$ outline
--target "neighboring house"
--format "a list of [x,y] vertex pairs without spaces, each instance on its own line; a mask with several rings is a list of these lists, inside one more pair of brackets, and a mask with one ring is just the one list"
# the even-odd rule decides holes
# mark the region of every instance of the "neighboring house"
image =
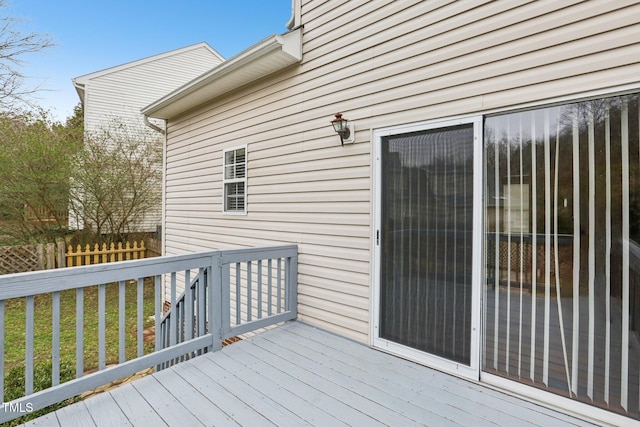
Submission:
[[[640,419],[639,329],[640,281],[635,264],[640,232],[639,100],[640,88],[640,4],[636,2],[324,1],[294,0],[294,18],[288,33],[266,39],[143,109],[145,116],[166,121],[163,241],[165,255],[213,249],[296,243],[299,247],[299,319],[426,365],[528,397],[579,415],[618,425]],[[355,142],[342,145],[330,123],[338,111],[355,126]]]
[[[140,109],[154,100],[174,90],[224,61],[224,58],[205,42],[196,44],[109,68],[74,78],[73,82],[84,108],[84,120],[85,132],[90,135],[98,135],[102,132],[124,127],[128,133],[143,132],[150,138],[157,138],[160,145],[163,141],[162,128],[152,129],[145,125],[144,116],[140,114]],[[161,206],[154,212],[150,212],[141,225],[142,230],[133,231],[155,231],[161,220]],[[74,218],[71,225],[78,221]]]

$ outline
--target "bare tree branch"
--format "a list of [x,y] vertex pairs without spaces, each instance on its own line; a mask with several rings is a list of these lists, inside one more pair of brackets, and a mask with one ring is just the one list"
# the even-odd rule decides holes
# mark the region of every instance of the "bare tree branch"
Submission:
[[[41,89],[37,87],[28,87],[25,83],[26,78],[21,69],[25,62],[24,55],[40,52],[53,46],[52,41],[46,35],[34,33],[23,33],[19,28],[22,20],[18,18],[5,16],[0,18],[0,108],[5,109],[12,106],[16,103],[25,103],[30,104],[28,97]],[[7,5],[6,1],[0,0],[0,10]]]

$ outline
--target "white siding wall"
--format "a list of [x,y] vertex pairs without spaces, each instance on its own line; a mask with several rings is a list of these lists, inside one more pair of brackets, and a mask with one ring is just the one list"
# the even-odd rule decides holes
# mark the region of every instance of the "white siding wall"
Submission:
[[[293,243],[299,244],[299,310],[301,319],[364,342],[368,339],[370,315],[372,222],[372,165],[371,129],[488,110],[623,85],[640,85],[640,58],[638,54],[640,5],[625,1],[498,1],[321,1],[303,0],[301,14],[304,30],[302,63],[169,122],[166,185],[166,254],[172,254],[216,248]],[[228,216],[222,215],[222,149],[248,143],[248,215]],[[356,125],[356,143],[342,147],[329,122],[338,110]]]
[[205,45],[196,48],[187,50],[178,50],[175,54],[165,55],[158,55],[157,59],[146,61],[136,61],[129,66],[115,67],[113,72],[97,73],[98,75],[87,82],[85,89],[85,129],[90,132],[110,124],[114,120],[137,126],[141,129],[148,129],[143,123],[140,109],[144,107],[210,69],[221,62]]
[[[162,143],[163,137],[145,125],[140,110],[151,103],[219,64],[222,61],[205,46],[181,49],[172,54],[158,55],[158,59],[136,61],[129,66],[115,67],[113,72],[97,73],[97,76],[88,80],[85,86],[85,130],[90,133],[108,129],[115,124],[125,124],[129,132],[143,132]],[[141,231],[155,231],[156,227],[161,221],[161,205],[156,210],[145,217]]]

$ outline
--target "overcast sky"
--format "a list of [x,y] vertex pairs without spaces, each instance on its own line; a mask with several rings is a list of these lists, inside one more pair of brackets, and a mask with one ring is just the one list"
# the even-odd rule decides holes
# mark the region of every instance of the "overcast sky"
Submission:
[[291,0],[171,0],[7,0],[7,6],[0,9],[2,16],[16,17],[22,21],[19,27],[23,32],[46,33],[56,46],[44,52],[26,56],[22,72],[29,77],[28,85],[48,89],[38,93],[36,103],[50,111],[55,119],[65,121],[79,101],[71,80],[78,76],[204,41],[227,59],[272,34],[279,34],[286,31],[285,25],[291,16]]

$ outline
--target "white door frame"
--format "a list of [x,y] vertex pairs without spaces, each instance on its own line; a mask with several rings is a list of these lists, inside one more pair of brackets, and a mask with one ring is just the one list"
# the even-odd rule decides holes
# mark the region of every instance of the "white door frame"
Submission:
[[[372,343],[374,347],[455,375],[479,381],[480,373],[480,339],[481,327],[480,320],[482,272],[482,261],[483,201],[482,195],[483,187],[483,115],[451,117],[444,120],[435,120],[378,129],[374,129],[372,134],[373,150],[374,216],[372,263],[373,288],[372,293]],[[469,366],[427,353],[381,338],[379,333],[381,244],[381,194],[382,182],[381,147],[382,137],[392,135],[454,126],[473,123],[474,131],[473,209],[472,260],[472,288],[470,362]]]

